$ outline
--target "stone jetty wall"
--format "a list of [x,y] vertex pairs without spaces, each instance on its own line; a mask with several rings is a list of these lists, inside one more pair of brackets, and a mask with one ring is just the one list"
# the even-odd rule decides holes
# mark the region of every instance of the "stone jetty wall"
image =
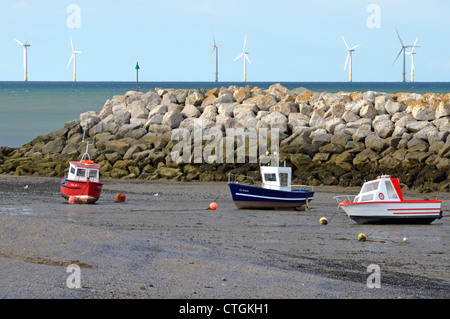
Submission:
[[450,191],[450,95],[405,93],[389,94],[374,91],[329,93],[325,92],[312,92],[303,88],[289,90],[278,83],[266,90],[256,87],[225,87],[208,90],[155,89],[146,93],[131,91],[106,101],[102,109],[81,114],[79,119],[66,123],[62,129],[37,138],[19,148],[0,147],[0,174],[56,176],[63,176],[68,167],[68,161],[79,159],[84,152],[88,140],[92,145],[89,150],[91,158],[100,163],[102,178],[189,181],[226,181],[229,173],[247,175],[259,180],[258,163],[174,163],[170,153],[177,141],[172,140],[172,131],[181,127],[193,131],[193,122],[201,119],[204,130],[214,127],[225,133],[227,128],[250,128],[270,130],[276,128],[280,131],[279,161],[293,167],[293,184],[355,186],[362,185],[363,181],[384,174],[400,177],[402,186],[425,192]]

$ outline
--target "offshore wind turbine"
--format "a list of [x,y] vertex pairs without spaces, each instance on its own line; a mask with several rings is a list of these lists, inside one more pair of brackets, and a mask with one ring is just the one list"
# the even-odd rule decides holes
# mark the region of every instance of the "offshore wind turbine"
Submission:
[[76,79],[76,54],[80,54],[83,52],[79,51],[75,51],[74,48],[71,36],[70,39],[70,40],[72,51],[72,53],[70,59],[68,63],[67,68],[69,68],[69,66],[73,58],[73,80],[75,83]]
[[348,62],[349,64],[349,82],[352,82],[352,52],[354,52],[356,48],[358,48],[360,45],[355,46],[351,48],[350,48],[345,40],[345,39],[342,35],[342,38],[348,51],[347,57],[346,60],[344,67],[344,71],[346,69]]
[[415,46],[408,45],[404,45],[402,41],[398,32],[397,28],[396,27],[396,32],[402,47],[393,64],[395,64],[395,63],[400,55],[403,54],[403,82],[406,82],[405,63],[406,51],[406,48],[414,47]]
[[218,49],[220,48],[224,48],[223,46],[219,45],[216,44],[214,36],[214,32],[212,32],[213,41],[214,45],[213,44],[213,49],[209,58],[208,61],[208,63],[210,59],[214,52],[217,54],[215,54],[216,62],[216,67],[215,78],[215,82],[218,82]]
[[244,61],[244,81],[245,83],[247,79],[246,74],[246,59],[251,65],[251,62],[249,58],[248,57],[248,52],[245,51],[246,47],[247,35],[245,35],[245,37],[243,51],[240,55],[233,60],[234,61],[235,61],[240,58],[243,57]]
[[411,82],[414,82],[414,55],[417,53],[414,53],[414,49],[418,46],[416,46],[418,39],[417,37],[415,41],[415,42],[410,52],[406,52],[404,53],[411,56]]
[[24,51],[23,55],[24,65],[24,81],[28,81],[27,70],[27,48],[31,46],[28,43],[29,39],[31,35],[31,32],[30,34],[26,41],[23,43],[14,38],[13,38],[16,42],[22,46],[23,46]]

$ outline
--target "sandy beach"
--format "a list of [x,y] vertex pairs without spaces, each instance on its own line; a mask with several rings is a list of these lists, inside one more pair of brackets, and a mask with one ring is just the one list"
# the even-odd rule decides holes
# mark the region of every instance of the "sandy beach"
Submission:
[[[450,280],[449,269],[450,193],[423,194],[412,191],[404,191],[405,198],[424,198],[437,197],[443,201],[444,217],[428,225],[358,225],[339,210],[333,196],[358,193],[359,188],[315,187],[315,198],[306,211],[274,211],[236,210],[226,183],[177,182],[106,180],[100,201],[93,205],[69,205],[60,194],[58,178],[44,177],[16,177],[1,175],[0,183],[0,298],[31,298],[68,299],[95,298],[195,299],[266,298],[272,299],[349,298],[390,298],[419,298],[446,299],[450,297]],[[67,282],[71,273],[67,267],[73,264],[80,265],[81,288],[69,288]],[[381,288],[368,288],[368,279],[372,272],[368,272],[368,265],[379,265]],[[126,194],[126,202],[115,202],[116,193]],[[367,241],[361,243],[357,238],[359,233],[367,234]],[[214,211],[207,209],[214,199],[219,207]],[[323,227],[319,222],[320,217],[326,217],[330,223]]]

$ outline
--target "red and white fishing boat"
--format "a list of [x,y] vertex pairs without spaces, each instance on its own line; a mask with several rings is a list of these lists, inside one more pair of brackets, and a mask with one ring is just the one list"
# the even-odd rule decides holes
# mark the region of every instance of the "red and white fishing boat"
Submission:
[[360,224],[397,224],[401,223],[406,224],[428,224],[432,222],[436,219],[442,218],[441,201],[437,198],[434,200],[404,200],[400,187],[399,178],[392,178],[388,175],[381,175],[375,180],[364,183],[359,194],[355,196],[335,196],[340,208],[352,219]]
[[100,181],[99,174],[100,165],[91,160],[88,151],[89,143],[88,143],[85,154],[84,153],[80,161],[69,161],[69,171],[67,176],[61,181],[61,192],[63,197],[67,199],[74,198],[78,203],[87,204],[95,203],[100,197],[103,185]]

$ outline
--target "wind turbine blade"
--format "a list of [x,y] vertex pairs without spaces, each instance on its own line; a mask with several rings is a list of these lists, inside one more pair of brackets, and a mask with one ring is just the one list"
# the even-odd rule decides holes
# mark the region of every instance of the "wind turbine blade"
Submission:
[[246,33],[244,41],[243,52],[245,52],[247,38],[247,34]]
[[75,51],[72,53],[77,54],[82,54],[82,51]]
[[213,54],[216,49],[216,47],[214,47],[208,59],[208,62],[206,63],[209,63],[209,61],[211,58]]
[[353,47],[349,50],[353,50],[361,46],[359,45]]
[[400,42],[403,48],[404,45],[402,41],[398,32],[398,31],[396,27],[396,32],[398,36]]
[[395,63],[400,55],[402,54],[403,50],[403,48],[402,48],[396,58],[393,64],[395,64]]
[[244,55],[244,53],[242,53],[237,57],[232,61],[235,61]]
[[350,51],[347,56],[344,68],[344,70],[346,70],[350,55]]
[[212,31],[212,35],[214,46],[216,46],[216,45],[213,29]]
[[74,56],[74,54],[72,54],[67,65],[67,70],[69,68],[70,64],[71,63]]
[[245,54],[245,57],[250,64],[252,64],[250,60],[251,59],[249,59],[247,54]]
[[24,44],[17,40],[18,39],[13,38],[17,43],[23,46]]
[[350,49],[346,41],[345,40],[344,36],[342,36],[342,38],[348,50],[350,50]]
[[24,44],[27,44],[32,34],[31,32]]
[[73,53],[74,50],[74,45],[73,47],[72,37],[70,37],[70,41],[72,50]]
[[417,41],[418,43],[418,38],[416,38],[416,39],[413,46],[412,45],[411,53],[412,55],[412,53],[416,47]]

